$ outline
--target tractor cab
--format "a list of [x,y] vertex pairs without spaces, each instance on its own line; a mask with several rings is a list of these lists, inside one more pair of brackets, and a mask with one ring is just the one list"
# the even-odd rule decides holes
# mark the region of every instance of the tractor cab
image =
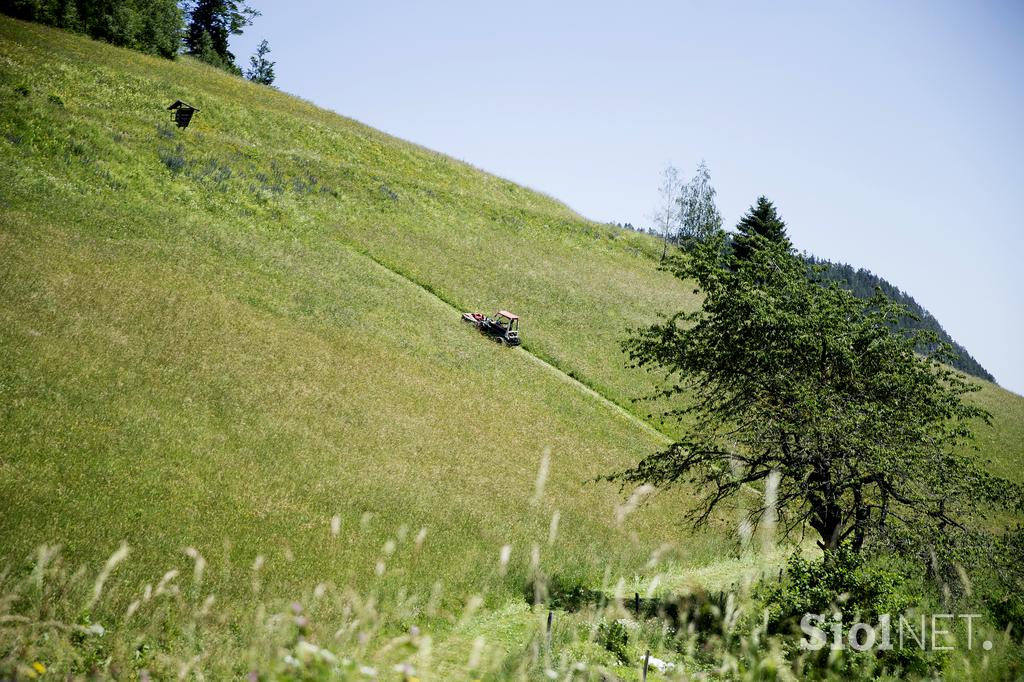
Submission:
[[500,310],[494,315],[493,322],[499,329],[499,335],[510,345],[518,345],[519,341],[519,317],[505,310]]

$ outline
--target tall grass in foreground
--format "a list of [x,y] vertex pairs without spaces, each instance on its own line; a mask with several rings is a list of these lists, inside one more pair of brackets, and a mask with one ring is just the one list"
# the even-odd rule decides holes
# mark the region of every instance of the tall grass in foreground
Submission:
[[[403,544],[385,547],[375,572],[381,580],[364,591],[326,581],[290,595],[264,589],[262,556],[234,580],[246,580],[249,600],[221,603],[209,586],[220,567],[190,547],[167,562],[176,566],[140,585],[126,578],[132,550],[124,544],[100,567],[75,567],[66,562],[57,546],[40,546],[33,556],[0,571],[0,679],[273,680],[640,680],[647,662],[647,680],[891,679],[879,658],[834,651],[823,665],[799,651],[795,636],[770,635],[756,595],[759,584],[779,580],[755,560],[725,591],[708,594],[698,590],[672,599],[658,591],[658,557],[653,557],[654,578],[643,592],[635,592],[625,577],[608,575],[598,590],[546,577],[537,547],[522,598],[490,610],[483,605],[508,591],[508,549],[495,553],[494,579],[480,583],[479,591],[457,599],[443,598],[443,584],[423,591],[386,581],[388,556],[417,550],[421,535]],[[980,629],[974,635],[997,640],[994,651],[951,651],[933,659],[935,676],[961,680],[1015,679],[1021,668],[1009,634]]]

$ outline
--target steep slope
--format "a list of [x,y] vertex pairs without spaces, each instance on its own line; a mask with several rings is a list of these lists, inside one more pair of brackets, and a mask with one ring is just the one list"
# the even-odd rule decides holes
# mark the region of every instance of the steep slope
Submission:
[[[247,567],[259,553],[268,556],[269,579],[283,585],[388,579],[427,587],[439,579],[458,593],[496,575],[500,546],[512,545],[509,586],[525,580],[534,544],[550,569],[594,584],[606,571],[639,571],[662,542],[676,542],[679,562],[693,566],[727,554],[730,529],[691,536],[674,524],[684,491],[666,495],[617,524],[618,490],[584,481],[634,461],[661,444],[631,400],[650,391],[650,377],[625,368],[619,345],[628,328],[697,302],[692,290],[656,268],[659,247],[646,237],[588,222],[554,200],[267,88],[255,86],[184,58],[172,63],[0,18],[0,158],[5,172],[0,209],[0,540],[8,557],[22,556],[40,542],[62,542],[73,557],[98,560],[125,538],[134,548],[138,575],[153,579],[189,545]],[[988,385],[978,399],[996,413],[996,428],[983,434],[983,454],[1005,473],[1020,463],[1024,400]],[[456,309],[512,308],[524,317],[524,351],[501,349],[457,322]],[[180,98],[201,108],[189,129],[174,130],[164,107]],[[548,447],[551,470],[542,496],[534,502],[537,469]],[[580,381],[603,400],[536,361],[536,357]],[[560,513],[556,542],[549,544],[554,512]],[[247,591],[226,579],[222,594]],[[428,529],[421,551],[413,540],[421,527]]]
[[[266,553],[271,578],[306,585],[331,575],[369,581],[385,541],[428,529],[422,556],[396,559],[395,576],[426,586],[441,578],[454,591],[495,573],[500,546],[512,544],[512,575],[525,575],[531,544],[546,545],[553,512],[560,512],[559,533],[549,563],[598,581],[606,566],[636,567],[661,543],[677,497],[669,496],[622,527],[615,524],[616,489],[584,483],[659,446],[657,434],[524,353],[500,348],[458,322],[457,312],[420,286],[467,307],[513,307],[525,316],[528,347],[557,362],[580,357],[570,369],[584,380],[626,376],[614,346],[626,325],[689,300],[683,286],[651,268],[645,243],[587,223],[549,199],[267,89],[256,87],[187,60],[170,63],[6,19],[0,21],[3,189],[0,261],[3,433],[0,449],[0,534],[8,557],[24,556],[39,542],[61,542],[72,557],[98,560],[127,538],[141,574],[157,575],[189,545],[215,556],[229,538],[232,560],[246,565]],[[180,97],[203,109],[187,131],[171,129],[164,106]],[[538,464],[549,447],[552,471],[542,501],[532,505]],[[629,377],[616,399],[643,389],[642,378]],[[339,539],[329,535],[330,518],[340,516]]]

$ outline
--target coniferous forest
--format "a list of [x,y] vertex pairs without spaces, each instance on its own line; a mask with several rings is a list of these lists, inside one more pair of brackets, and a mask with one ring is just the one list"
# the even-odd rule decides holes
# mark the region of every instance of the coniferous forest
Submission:
[[906,317],[902,318],[899,327],[909,330],[927,330],[935,333],[941,342],[948,343],[952,348],[955,357],[949,360],[948,364],[966,373],[995,383],[993,375],[989,372],[961,345],[950,336],[935,317],[924,308],[908,293],[903,291],[886,280],[866,269],[809,256],[806,260],[813,265],[825,266],[817,275],[819,279],[836,282],[860,298],[869,298],[874,295],[876,287],[889,299],[906,307],[917,319]]

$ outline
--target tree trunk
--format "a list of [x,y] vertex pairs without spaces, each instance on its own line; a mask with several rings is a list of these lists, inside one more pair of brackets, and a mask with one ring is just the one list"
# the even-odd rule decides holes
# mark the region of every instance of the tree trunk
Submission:
[[832,485],[828,464],[822,458],[816,464],[807,482],[809,487],[807,498],[811,505],[810,525],[820,536],[818,543],[819,548],[826,552],[838,547],[843,518],[842,511],[835,497],[835,492]]

